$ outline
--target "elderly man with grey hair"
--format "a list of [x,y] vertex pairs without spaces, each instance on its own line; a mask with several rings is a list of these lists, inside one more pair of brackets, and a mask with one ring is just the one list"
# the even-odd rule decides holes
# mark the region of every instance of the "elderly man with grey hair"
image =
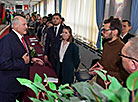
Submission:
[[138,37],[133,37],[135,38],[131,38],[125,45],[122,49],[120,55],[122,59],[122,62],[123,66],[128,73],[130,74],[138,70]]
[[12,31],[1,39],[0,40],[0,102],[16,102],[16,98],[17,100],[18,98],[19,102],[22,102],[24,93],[27,89],[26,87],[21,85],[16,79],[17,78],[29,78],[29,65],[30,61],[32,61],[41,65],[43,65],[43,61],[41,59],[37,58],[31,58],[29,48],[24,36],[27,32],[27,24],[26,19],[20,16],[15,16],[13,19],[12,23],[12,27],[13,27]]

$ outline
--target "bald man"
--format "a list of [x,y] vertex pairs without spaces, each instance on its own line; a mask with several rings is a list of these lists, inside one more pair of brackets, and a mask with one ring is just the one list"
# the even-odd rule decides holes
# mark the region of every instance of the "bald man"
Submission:
[[35,58],[31,58],[29,48],[24,36],[27,32],[27,24],[26,20],[22,17],[21,16],[17,16],[13,18],[12,25],[12,31],[1,39],[0,40],[0,102],[16,102],[16,99],[22,102],[24,93],[27,89],[26,87],[21,85],[16,79],[17,78],[25,78],[29,79],[29,64],[31,60],[41,65],[43,65],[43,61],[41,59]]

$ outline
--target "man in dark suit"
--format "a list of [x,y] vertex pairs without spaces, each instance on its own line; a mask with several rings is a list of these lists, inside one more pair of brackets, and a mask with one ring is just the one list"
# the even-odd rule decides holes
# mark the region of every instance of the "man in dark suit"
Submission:
[[45,15],[43,18],[43,23],[38,26],[37,36],[39,39],[39,41],[44,40],[40,38],[42,38],[42,35],[43,37],[46,32],[46,28],[47,18]]
[[12,31],[1,39],[0,40],[0,102],[16,102],[16,99],[22,102],[23,98],[23,94],[27,89],[26,87],[21,85],[16,79],[17,78],[29,78],[29,65],[30,61],[36,62],[37,63],[41,65],[43,65],[43,61],[41,59],[37,58],[31,58],[29,51],[28,45],[25,39],[24,40],[24,36],[27,32],[27,24],[26,20],[23,17],[19,16],[15,16],[12,22]]
[[6,21],[8,25],[11,24],[11,16],[9,11],[7,11],[6,14]]
[[49,28],[48,30],[46,39],[45,44],[45,50],[44,55],[45,53],[44,59],[46,63],[48,60],[49,60],[52,65],[52,66],[54,69],[55,71],[57,60],[57,45],[61,37],[61,34],[63,29],[63,25],[61,23],[61,15],[59,13],[55,13],[52,18],[52,23],[53,21],[54,26]]
[[131,39],[129,38],[134,37],[134,35],[130,34],[129,31],[131,28],[131,24],[129,20],[122,20],[122,32],[120,36],[120,39],[125,43],[129,42],[128,41],[128,39]]

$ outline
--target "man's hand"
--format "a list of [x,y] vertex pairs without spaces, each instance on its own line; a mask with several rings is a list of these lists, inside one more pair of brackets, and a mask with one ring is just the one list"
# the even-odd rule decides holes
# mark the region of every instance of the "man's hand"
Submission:
[[26,53],[22,56],[23,60],[24,58],[25,64],[28,64],[30,60],[30,59],[27,53]]
[[43,65],[44,64],[43,60],[42,60],[38,58],[32,58],[32,60],[35,64],[36,63],[40,65]]
[[44,61],[47,62],[48,60],[48,56],[46,54],[44,57]]
[[96,64],[89,69],[89,74],[92,75],[97,74],[92,71],[96,70],[103,69],[103,67],[98,61]]

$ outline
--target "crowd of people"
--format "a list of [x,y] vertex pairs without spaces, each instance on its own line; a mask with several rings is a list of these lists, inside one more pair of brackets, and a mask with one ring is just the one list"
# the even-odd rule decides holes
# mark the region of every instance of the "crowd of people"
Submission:
[[[45,63],[50,62],[58,77],[61,85],[67,83],[72,84],[74,80],[74,69],[77,68],[80,61],[79,53],[79,49],[75,43],[72,35],[72,28],[64,24],[64,18],[58,13],[54,14],[50,14],[41,18],[39,14],[31,14],[33,15],[26,14],[26,17],[24,14],[15,16],[12,21],[11,26],[12,28],[10,33],[3,37],[0,41],[0,97],[0,102],[13,102],[17,99],[22,102],[23,98],[23,94],[26,90],[26,88],[18,83],[16,77],[29,78],[29,65],[31,61],[38,64],[42,65]],[[138,70],[138,46],[137,41],[138,43],[138,38],[128,32],[131,28],[131,23],[127,20],[120,21],[118,18],[111,17],[104,20],[103,28],[101,32],[103,37],[104,45],[101,59],[93,66],[90,68],[89,73],[90,75],[94,75],[93,70],[97,70],[102,69],[107,70],[108,74],[117,78],[123,86],[128,76],[132,73]],[[42,47],[44,47],[44,61],[38,58],[32,58],[30,55],[30,51],[27,43],[25,39],[24,35],[33,36],[37,36]],[[101,86],[105,88],[104,81],[99,77],[97,77],[97,83],[101,85]]]
[[[72,29],[70,27],[63,24],[62,20],[64,20],[59,13],[55,13],[54,15],[50,15],[47,17],[45,16],[41,19],[40,15],[38,13],[37,16],[33,15],[30,17],[28,13],[25,17],[22,13],[22,15],[16,15],[13,19],[11,23],[11,29],[10,33],[5,36],[1,39],[0,40],[0,77],[1,75],[0,82],[1,80],[0,87],[0,102],[15,102],[17,98],[18,102],[22,102],[24,93],[27,89],[26,87],[21,85],[16,79],[17,78],[25,78],[29,79],[29,67],[31,63],[31,62],[36,63],[40,65],[43,65],[49,61],[54,69],[59,79],[60,84],[58,85],[67,83],[72,84],[74,79],[74,69],[78,66],[79,62],[79,50],[77,46],[73,43]],[[44,61],[38,58],[33,58],[30,54],[30,50],[28,46],[27,42],[25,38],[25,35],[31,36],[33,35],[38,37],[40,43],[41,42],[45,42],[46,43],[43,43],[44,49]]]

